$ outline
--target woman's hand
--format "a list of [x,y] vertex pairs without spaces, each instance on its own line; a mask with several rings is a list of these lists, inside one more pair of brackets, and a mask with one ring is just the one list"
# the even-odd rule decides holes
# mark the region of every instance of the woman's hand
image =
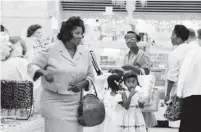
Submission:
[[139,66],[126,65],[122,66],[122,68],[126,71],[131,71],[139,75],[141,73],[141,69],[139,68],[137,67]]
[[54,81],[53,74],[52,72],[45,70],[44,69],[43,75],[45,78],[47,82],[52,83]]
[[41,74],[38,76],[44,76],[45,80],[50,83],[52,83],[54,81],[53,74],[51,71],[43,70],[42,69],[37,71],[39,73],[37,74]]
[[166,95],[164,101],[165,104],[168,104],[166,103],[170,100],[170,96],[168,95]]
[[71,87],[67,90],[75,92],[80,92],[82,89],[83,88],[87,91],[88,91],[89,81],[88,80],[84,80],[84,81],[79,82],[75,84],[70,84],[69,86]]
[[124,70],[123,68],[117,68],[115,69],[111,69],[107,72],[114,74],[116,73],[117,74],[121,76],[123,76],[125,71]]
[[126,65],[122,66],[123,69],[126,70],[132,70],[132,65]]

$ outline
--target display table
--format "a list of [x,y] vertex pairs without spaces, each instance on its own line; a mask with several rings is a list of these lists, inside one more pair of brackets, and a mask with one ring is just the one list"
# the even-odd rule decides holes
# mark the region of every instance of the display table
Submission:
[[1,132],[44,132],[44,119],[39,115],[34,115],[34,116],[29,118],[29,120],[19,120],[3,119],[5,120],[1,122]]

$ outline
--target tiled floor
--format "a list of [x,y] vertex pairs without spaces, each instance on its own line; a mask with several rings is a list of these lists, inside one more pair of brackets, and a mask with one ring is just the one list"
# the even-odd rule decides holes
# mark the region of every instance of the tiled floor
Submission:
[[148,132],[178,132],[178,129],[170,128],[149,128]]

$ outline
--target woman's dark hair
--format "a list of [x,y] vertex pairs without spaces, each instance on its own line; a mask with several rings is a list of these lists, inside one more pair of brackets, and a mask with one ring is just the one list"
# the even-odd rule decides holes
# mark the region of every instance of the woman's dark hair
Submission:
[[139,83],[138,79],[137,74],[136,74],[133,72],[127,72],[129,73],[125,73],[123,79],[124,83],[127,79],[131,78],[135,78],[137,81],[137,85],[140,86]]
[[57,38],[63,42],[64,43],[67,41],[71,40],[73,37],[72,30],[76,28],[77,27],[81,27],[83,32],[84,33],[85,33],[85,29],[84,22],[81,18],[76,16],[74,16],[70,17],[67,21],[62,22],[62,25],[60,31],[57,36]]
[[118,91],[119,89],[119,85],[115,83],[115,81],[119,83],[120,83],[122,79],[121,78],[120,76],[116,74],[113,74],[111,75],[107,78],[108,88],[110,88],[115,91]]
[[[131,33],[137,36],[136,37],[136,38],[138,42],[141,41],[141,36],[135,32],[133,31],[128,31],[127,34]],[[126,39],[126,36],[125,37]]]
[[40,26],[42,25],[36,24],[32,25],[27,29],[27,37],[31,37],[35,32],[37,30],[43,27]]
[[189,37],[189,30],[183,25],[175,25],[174,30],[173,30],[177,37],[183,39],[181,40],[186,41]]

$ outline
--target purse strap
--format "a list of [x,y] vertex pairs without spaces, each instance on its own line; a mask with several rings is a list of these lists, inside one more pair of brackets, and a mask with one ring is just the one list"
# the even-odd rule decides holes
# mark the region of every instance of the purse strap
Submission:
[[[97,98],[98,96],[98,95],[94,84],[92,80],[91,83],[94,89],[95,95]],[[83,94],[83,89],[82,87],[80,94],[80,102],[81,102]]]
[[92,63],[95,70],[98,76],[103,74],[99,67],[97,62],[95,56],[94,52],[91,50],[89,52],[91,56],[92,60]]

